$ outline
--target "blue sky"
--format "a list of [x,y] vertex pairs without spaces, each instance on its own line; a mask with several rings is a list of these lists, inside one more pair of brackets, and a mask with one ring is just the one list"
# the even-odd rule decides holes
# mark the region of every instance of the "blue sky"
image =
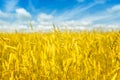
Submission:
[[101,26],[105,28],[119,28],[120,26],[120,0],[0,0],[0,30],[16,30],[14,29],[21,30],[29,30],[29,22],[31,22],[33,24],[34,30],[44,30],[51,29],[53,22],[57,27],[64,28],[62,27],[67,27],[71,29],[92,29],[92,28]]

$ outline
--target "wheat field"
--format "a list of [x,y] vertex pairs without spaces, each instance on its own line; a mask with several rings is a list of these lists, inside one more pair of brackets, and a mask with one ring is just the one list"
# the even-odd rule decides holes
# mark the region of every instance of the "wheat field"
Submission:
[[53,30],[55,31],[48,32],[44,32],[24,33],[18,33],[20,32],[12,33],[0,33],[0,80],[119,80],[120,78],[120,31],[111,31],[107,32],[97,31],[81,31],[79,32],[65,31]]

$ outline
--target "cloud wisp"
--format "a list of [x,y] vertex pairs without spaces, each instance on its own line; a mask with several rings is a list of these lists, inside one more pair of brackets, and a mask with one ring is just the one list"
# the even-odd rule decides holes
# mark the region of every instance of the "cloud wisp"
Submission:
[[17,7],[17,5],[19,1],[20,0],[4,0],[5,3],[4,6],[5,11],[8,12],[14,11]]
[[95,1],[83,7],[79,6],[77,6],[71,9],[68,9],[63,12],[61,13],[63,14],[58,15],[57,18],[58,21],[71,20],[72,19],[79,18],[79,20],[82,16],[84,14],[90,9],[97,5],[97,4],[101,4],[101,2],[97,2]]

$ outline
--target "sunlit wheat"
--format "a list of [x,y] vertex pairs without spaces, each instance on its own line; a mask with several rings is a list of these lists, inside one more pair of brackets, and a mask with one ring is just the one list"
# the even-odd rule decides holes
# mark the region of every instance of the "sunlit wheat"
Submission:
[[[18,33],[20,32],[14,33],[0,33],[0,65],[1,63],[0,70],[0,80],[119,80],[120,78],[120,35],[119,31],[104,32],[102,31],[89,31],[73,32],[68,30],[62,31],[61,32],[58,28],[57,30],[53,24],[54,28],[53,31],[49,32],[23,33]],[[31,29],[33,29],[31,24]]]

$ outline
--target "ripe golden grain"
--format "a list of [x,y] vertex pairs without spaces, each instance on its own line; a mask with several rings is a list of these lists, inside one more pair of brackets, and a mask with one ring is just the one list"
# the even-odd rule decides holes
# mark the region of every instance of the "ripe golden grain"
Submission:
[[[104,32],[96,31],[91,32],[87,31],[75,32],[71,32],[66,30],[62,32],[58,29],[57,31],[54,26],[54,30],[53,32],[41,33],[12,33],[13,34],[5,33],[0,33],[0,64],[3,66],[0,66],[0,73],[2,73],[2,75],[0,75],[0,80],[116,80],[120,79],[120,75],[119,77],[120,71],[120,35],[119,31]],[[32,25],[31,28],[32,30]]]

